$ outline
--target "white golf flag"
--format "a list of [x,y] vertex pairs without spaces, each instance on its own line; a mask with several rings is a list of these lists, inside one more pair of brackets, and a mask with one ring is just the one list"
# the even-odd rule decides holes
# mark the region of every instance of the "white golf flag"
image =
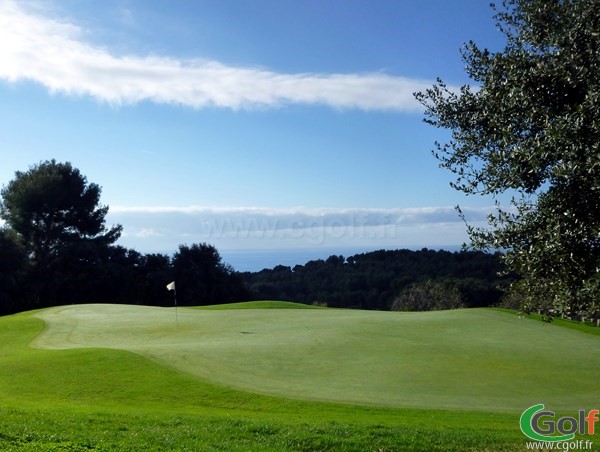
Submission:
[[169,290],[175,290],[175,283],[174,281],[170,283],[165,287]]

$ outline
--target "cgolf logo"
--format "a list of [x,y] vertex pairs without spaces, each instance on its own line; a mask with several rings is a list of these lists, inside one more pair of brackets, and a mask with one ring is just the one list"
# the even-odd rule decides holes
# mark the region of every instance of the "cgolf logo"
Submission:
[[576,433],[583,435],[594,435],[595,431],[595,425],[599,420],[600,410],[596,409],[591,410],[587,413],[583,410],[579,410],[577,418],[570,416],[565,416],[556,420],[554,412],[545,409],[544,404],[537,404],[526,409],[522,414],[520,418],[520,428],[524,435],[536,441],[555,442],[566,441],[570,441],[574,439]]

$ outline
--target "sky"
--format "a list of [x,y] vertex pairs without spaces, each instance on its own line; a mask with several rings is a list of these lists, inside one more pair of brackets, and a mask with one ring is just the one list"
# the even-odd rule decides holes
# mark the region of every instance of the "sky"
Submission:
[[0,186],[8,183],[16,173],[44,160],[70,161],[89,181],[102,186],[101,203],[109,206],[108,225],[121,224],[124,229],[119,244],[145,252],[173,253],[180,244],[208,242],[224,254],[240,251],[379,249],[456,247],[467,240],[466,228],[453,207],[459,203],[473,224],[482,224],[495,203],[490,197],[466,197],[449,186],[454,176],[440,167],[431,153],[435,141],[447,141],[449,133],[423,124],[423,109],[412,93],[429,88],[439,76],[453,88],[468,83],[459,49],[470,40],[493,50],[502,48],[504,38],[495,25],[488,2],[480,0],[102,0],[0,0]]

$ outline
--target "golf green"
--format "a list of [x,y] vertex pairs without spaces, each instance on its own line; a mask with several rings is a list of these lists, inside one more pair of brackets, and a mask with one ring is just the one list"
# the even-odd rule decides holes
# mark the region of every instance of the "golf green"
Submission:
[[419,313],[409,313],[322,309],[230,309],[210,310],[190,308],[165,308],[123,305],[95,305],[57,306],[35,314],[47,323],[46,329],[34,342],[34,346],[47,349],[96,348],[121,349],[137,353],[167,366],[217,384],[252,392],[302,399],[401,407],[432,408],[520,412],[526,407],[542,402],[559,409],[594,406],[600,398],[597,377],[600,373],[600,337],[527,319],[491,309],[477,309]]

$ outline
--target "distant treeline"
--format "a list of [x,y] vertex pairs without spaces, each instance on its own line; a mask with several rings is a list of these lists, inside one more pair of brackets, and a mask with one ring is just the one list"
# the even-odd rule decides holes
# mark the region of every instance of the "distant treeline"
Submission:
[[[91,182],[68,162],[64,163],[49,160],[15,173],[15,178],[0,189],[0,217],[4,222],[0,227],[0,315],[56,305],[87,303],[117,303],[155,305],[174,305],[176,297],[178,305],[206,305],[258,299],[279,299],[311,304],[368,309],[428,310],[493,305],[501,299],[501,286],[507,283],[497,276],[501,268],[499,256],[475,252],[454,253],[424,249],[420,251],[378,251],[349,257],[333,256],[290,268],[282,266],[254,273],[239,273],[223,262],[217,248],[206,243],[180,246],[173,256],[161,254],[144,254],[115,244],[122,232],[122,225],[106,226],[108,207],[100,204],[101,187]],[[167,292],[166,285],[175,280],[176,292]]]
[[42,271],[28,266],[25,259],[5,242],[0,248],[0,315],[49,306],[80,303],[116,303],[173,306],[175,293],[165,290],[169,282],[176,281],[178,305],[204,305],[261,299],[274,299],[339,307],[384,310],[425,310],[498,305],[508,280],[497,275],[502,269],[499,256],[480,252],[456,252],[421,250],[376,251],[347,257],[331,256],[325,260],[315,260],[294,267],[280,266],[255,272],[238,272],[223,262],[216,248],[207,244],[182,245],[172,257],[164,254],[144,254],[119,246],[86,247],[64,250],[59,259]]
[[[247,300],[251,298],[239,276],[231,267],[224,263],[215,247],[207,244],[182,245],[172,257],[164,254],[142,254],[134,250],[122,247],[88,242],[79,242],[61,250],[51,262],[43,267],[33,266],[19,247],[6,237],[6,232],[0,229],[0,315],[58,305],[89,303],[137,304],[160,306],[173,306],[176,296],[178,305],[205,305]],[[176,294],[166,289],[166,284],[176,280]]]
[[293,267],[279,266],[257,272],[240,273],[247,289],[254,298],[288,300],[309,304],[322,304],[327,306],[383,310],[395,309],[402,310],[424,310],[498,305],[503,293],[502,288],[508,284],[507,278],[498,276],[503,268],[498,255],[472,251],[452,252],[423,249],[419,251],[401,250],[391,251],[383,250],[346,257],[334,255],[325,260],[317,260]]

